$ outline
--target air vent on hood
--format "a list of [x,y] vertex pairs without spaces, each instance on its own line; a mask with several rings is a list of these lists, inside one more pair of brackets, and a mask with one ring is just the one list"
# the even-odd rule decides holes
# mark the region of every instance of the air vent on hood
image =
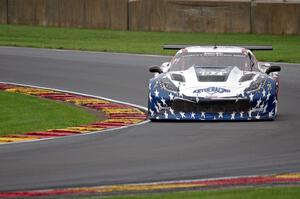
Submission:
[[171,79],[176,81],[185,82],[185,79],[182,75],[178,74],[171,74]]
[[251,74],[246,74],[240,78],[239,82],[243,82],[247,81],[252,80],[255,75],[256,74],[249,73]]

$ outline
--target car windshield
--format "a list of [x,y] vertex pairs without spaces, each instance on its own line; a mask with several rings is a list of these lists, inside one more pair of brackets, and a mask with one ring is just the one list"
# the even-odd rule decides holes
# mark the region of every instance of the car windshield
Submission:
[[252,70],[256,70],[256,65],[254,60],[252,65],[255,66],[251,68],[250,60],[248,56],[244,54],[240,53],[184,53],[181,54],[177,55],[172,59],[171,64],[170,71],[181,71],[189,69],[190,67],[201,68],[213,68],[215,69],[222,68],[230,66],[237,67],[241,70],[251,71]]

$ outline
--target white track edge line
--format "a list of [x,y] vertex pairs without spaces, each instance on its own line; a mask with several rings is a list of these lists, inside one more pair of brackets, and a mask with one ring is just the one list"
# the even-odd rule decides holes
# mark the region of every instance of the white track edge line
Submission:
[[127,53],[125,51],[124,53],[120,52],[106,52],[100,51],[82,50],[66,49],[48,48],[38,48],[22,46],[0,46],[0,48],[9,48],[13,49],[17,48],[24,49],[35,49],[51,51],[56,52],[65,52],[80,53],[97,54],[104,54],[121,55],[125,55],[143,57],[153,57],[170,58],[173,56],[169,55],[165,55],[147,54]]
[[[262,177],[265,177],[274,175],[276,174],[271,174],[269,175],[254,175],[236,176],[225,177],[207,178],[200,179],[182,180],[178,180],[160,181],[151,182],[137,183],[119,184],[115,185],[118,186],[135,186],[152,185],[170,184],[179,183],[186,183],[201,182],[217,180],[226,180],[244,178]],[[104,187],[103,188],[112,186],[116,186],[114,185],[101,185],[99,186],[91,186],[91,188],[95,187],[100,188]]]
[[[19,86],[25,86],[34,88],[51,90],[56,91],[74,94],[80,95],[88,97],[92,97],[94,98],[106,100],[108,101],[127,105],[141,109],[145,111],[147,111],[147,108],[142,106],[130,103],[112,99],[104,97],[86,94],[66,90],[58,89],[47,87],[36,86],[27,84],[16,83],[12,82],[6,82],[0,81],[0,83],[7,84],[9,84]],[[44,138],[40,139],[23,141],[19,142],[15,142],[1,143],[0,146],[16,144],[28,143],[35,142],[46,141],[56,139],[60,139],[78,136],[90,135],[93,134],[105,132],[112,131],[120,129],[124,129],[130,127],[142,125],[147,123],[151,121],[149,120],[145,120],[145,121],[135,124],[119,127],[108,129],[103,130],[99,131],[95,131],[86,133],[71,135],[58,137]]]
[[61,188],[40,189],[32,190],[34,192],[41,192],[58,190],[63,189],[67,190],[69,189],[73,190],[71,189],[92,188],[98,189],[101,188],[108,188],[112,186],[138,186],[164,185],[174,184],[181,183],[185,183],[202,182],[218,180],[227,180],[245,178],[265,177],[269,177],[279,175],[278,173],[269,173],[271,174],[257,175],[247,175],[233,176],[225,177],[205,178],[200,179],[184,180],[180,180],[160,181],[151,182],[137,183],[129,183],[119,184],[92,186],[73,187]]

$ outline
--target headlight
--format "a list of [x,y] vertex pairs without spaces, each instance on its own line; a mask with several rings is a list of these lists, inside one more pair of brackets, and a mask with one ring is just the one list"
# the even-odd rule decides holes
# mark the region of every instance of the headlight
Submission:
[[251,91],[258,90],[264,85],[265,81],[265,79],[263,78],[258,78],[258,79],[251,83],[249,87],[244,90],[247,91]]
[[160,80],[160,84],[162,88],[167,89],[165,90],[176,91],[174,92],[178,91],[178,89],[168,78],[164,78]]
[[177,81],[181,82],[185,82],[185,80],[184,76],[183,76],[180,74],[171,74],[171,79]]

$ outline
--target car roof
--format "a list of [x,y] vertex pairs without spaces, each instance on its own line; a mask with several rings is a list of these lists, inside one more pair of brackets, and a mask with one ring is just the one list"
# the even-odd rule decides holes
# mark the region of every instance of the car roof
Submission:
[[184,52],[187,53],[204,53],[208,52],[221,53],[243,53],[247,50],[245,48],[232,46],[190,46],[192,47],[187,47],[178,51],[177,54],[180,54]]

